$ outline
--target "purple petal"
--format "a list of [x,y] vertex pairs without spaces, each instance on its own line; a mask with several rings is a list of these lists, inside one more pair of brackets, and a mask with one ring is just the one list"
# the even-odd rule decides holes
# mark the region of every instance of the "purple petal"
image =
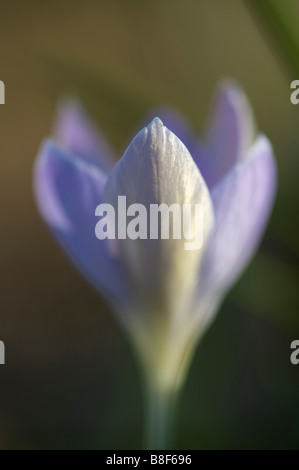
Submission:
[[126,301],[128,297],[126,285],[126,279],[121,265],[110,252],[107,242],[98,240],[95,235],[95,228],[96,224],[95,209],[101,202],[103,192],[107,177],[99,168],[88,161],[74,155],[70,155],[61,150],[51,141],[47,141],[41,148],[35,167],[34,177],[35,193],[39,209],[43,217],[71,259],[93,285],[111,299],[117,302]]
[[236,163],[242,159],[253,142],[254,138],[254,130],[253,119],[251,109],[246,97],[239,87],[232,83],[226,83],[218,88],[215,96],[211,114],[202,144],[200,144],[195,158],[198,165],[210,189],[214,187],[227,173]]
[[238,278],[254,254],[256,250],[266,225],[273,202],[276,186],[276,170],[271,145],[265,137],[261,136],[250,150],[244,160],[235,166],[219,184],[213,189],[212,194],[216,220],[215,230],[209,242],[203,261],[198,299],[202,299],[204,297],[218,301]]
[[103,171],[107,172],[112,168],[115,163],[114,156],[109,144],[104,137],[98,130],[79,102],[73,100],[63,102],[59,108],[54,130],[54,137],[62,147],[68,152],[79,156],[86,159],[99,166]]
[[[118,195],[126,196],[126,206],[136,203],[143,204],[149,214],[150,204],[165,204],[169,206],[175,203],[180,205],[187,204],[202,204],[204,215],[204,243],[209,233],[213,220],[213,211],[208,189],[194,161],[183,143],[156,118],[135,137],[122,158],[111,172],[104,191],[103,200],[113,205],[117,214]],[[176,311],[182,303],[185,295],[193,290],[199,263],[204,250],[188,251],[184,249],[184,239],[173,239],[130,239],[118,240],[119,250],[130,275],[136,291],[142,300],[143,304],[150,306],[152,301],[157,302],[156,312],[162,308],[168,311]]]

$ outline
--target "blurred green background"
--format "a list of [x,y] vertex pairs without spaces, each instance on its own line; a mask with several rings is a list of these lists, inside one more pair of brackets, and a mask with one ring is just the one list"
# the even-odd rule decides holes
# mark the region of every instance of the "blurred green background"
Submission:
[[[134,358],[108,307],[75,272],[52,239],[37,213],[32,193],[32,166],[41,140],[49,134],[58,99],[64,93],[74,93],[80,97],[120,155],[149,109],[156,104],[169,104],[182,111],[199,133],[204,122],[215,86],[222,77],[235,77],[246,91],[254,109],[258,125],[273,143],[278,162],[279,190],[273,215],[259,252],[244,275],[227,298],[215,322],[198,348],[183,395],[178,420],[176,446],[181,449],[222,448],[299,448],[299,367],[290,363],[290,343],[299,337],[298,238],[299,108],[290,103],[290,82],[299,78],[291,74],[262,22],[239,0],[162,0],[58,1],[44,2],[30,0],[26,2],[0,1],[0,78],[6,84],[6,105],[0,106],[1,204],[1,230],[0,339],[6,343],[7,365],[0,368],[0,449],[62,449],[87,448],[134,449],[141,447],[142,411],[141,389]],[[299,23],[299,3],[295,0],[284,0],[283,8],[295,33]]]

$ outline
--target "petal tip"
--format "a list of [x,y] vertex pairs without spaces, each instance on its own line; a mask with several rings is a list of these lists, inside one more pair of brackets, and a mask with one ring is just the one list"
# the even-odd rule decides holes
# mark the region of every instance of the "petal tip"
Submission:
[[163,129],[165,127],[162,121],[159,117],[154,117],[150,123],[149,123],[147,127],[149,130],[156,129]]
[[226,78],[220,82],[216,90],[217,91],[224,94],[228,97],[232,97],[238,95],[244,95],[244,93],[237,81],[231,78]]

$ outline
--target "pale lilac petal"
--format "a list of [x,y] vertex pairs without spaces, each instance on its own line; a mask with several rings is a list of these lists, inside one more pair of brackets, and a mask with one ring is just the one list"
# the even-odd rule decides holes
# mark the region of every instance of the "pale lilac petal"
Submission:
[[[193,159],[184,144],[156,118],[136,136],[121,159],[110,174],[104,191],[103,200],[113,205],[117,213],[118,195],[126,196],[128,205],[136,203],[143,204],[149,213],[150,204],[187,204],[202,204],[204,214],[203,239],[205,244],[213,222],[213,211],[208,189]],[[156,314],[164,308],[168,311],[175,311],[181,307],[186,295],[191,293],[195,282],[199,264],[205,248],[195,251],[185,251],[184,246],[185,239],[142,239],[132,240],[128,239],[118,240],[119,250],[135,287],[135,295],[141,297],[143,302],[149,309],[153,301],[157,303]]]
[[271,145],[265,136],[260,136],[243,161],[239,162],[211,192],[215,214],[215,230],[210,240],[203,260],[198,297],[198,302],[203,302],[204,298],[217,303],[238,278],[254,254],[265,228],[273,202],[276,186],[276,169]]
[[101,202],[103,192],[107,177],[97,166],[75,155],[71,155],[58,148],[52,141],[47,141],[41,148],[35,167],[34,178],[35,195],[41,214],[67,253],[78,268],[96,288],[107,295],[111,301],[124,302],[128,299],[126,279],[121,264],[110,254],[107,242],[98,240],[95,235],[95,228],[96,222],[95,209]]
[[212,107],[211,113],[203,140],[203,142],[199,144],[198,149],[195,153],[195,159],[210,189],[214,187],[240,159],[242,159],[253,142],[255,133],[254,130],[253,118],[250,106],[245,95],[237,85],[232,83],[224,83],[217,90]]
[[55,140],[68,152],[79,156],[88,160],[99,166],[103,171],[107,172],[112,168],[116,161],[111,148],[109,144],[105,138],[97,128],[79,102],[72,100],[62,102],[59,108],[55,124],[54,133]]

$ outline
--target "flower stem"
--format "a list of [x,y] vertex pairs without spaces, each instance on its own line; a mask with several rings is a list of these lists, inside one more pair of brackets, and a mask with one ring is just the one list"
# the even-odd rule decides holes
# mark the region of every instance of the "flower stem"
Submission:
[[170,450],[172,445],[174,430],[176,410],[177,408],[177,393],[163,390],[155,389],[149,386],[146,392],[145,439],[144,447],[148,450]]

